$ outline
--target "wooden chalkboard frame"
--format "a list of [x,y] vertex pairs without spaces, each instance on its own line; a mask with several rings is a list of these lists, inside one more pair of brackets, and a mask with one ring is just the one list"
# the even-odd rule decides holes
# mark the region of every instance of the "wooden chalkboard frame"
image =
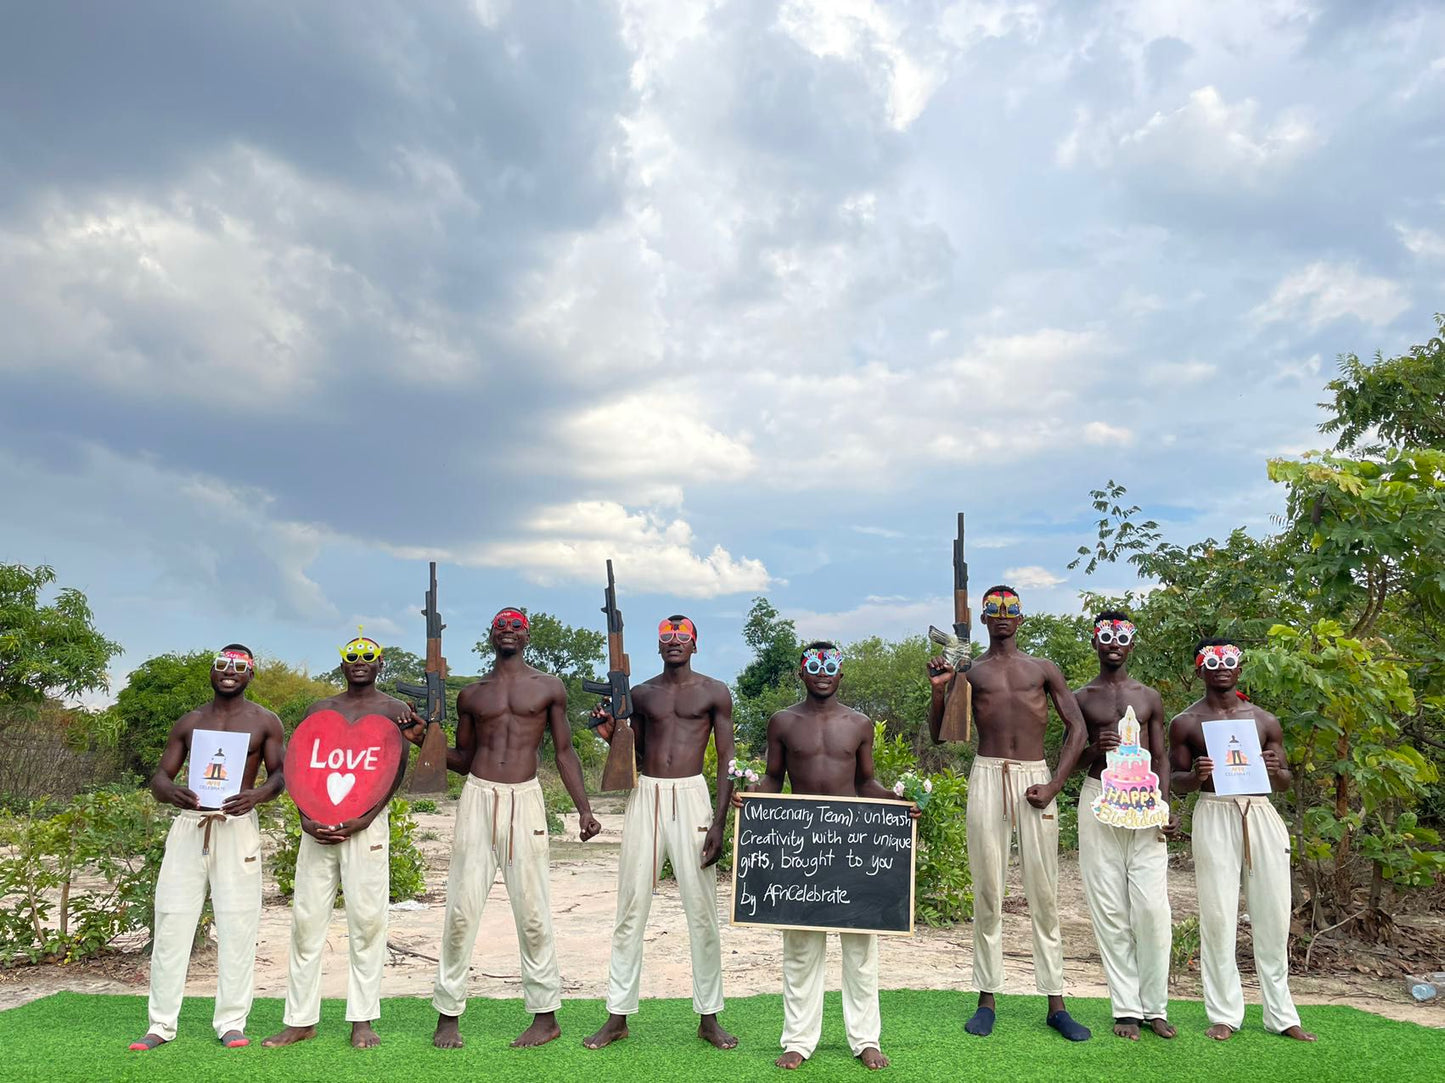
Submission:
[[[918,838],[918,820],[911,820],[911,835],[909,876],[908,929],[867,929],[851,927],[785,924],[769,922],[741,921],[736,919],[738,863],[741,809],[735,807],[733,829],[734,837],[731,894],[729,905],[729,924],[733,926],[805,931],[838,932],[893,936],[914,936],[916,919],[916,862]],[[911,806],[911,802],[900,799],[886,799],[840,795],[748,792],[740,795],[744,801],[757,799],[786,800],[833,801]]]

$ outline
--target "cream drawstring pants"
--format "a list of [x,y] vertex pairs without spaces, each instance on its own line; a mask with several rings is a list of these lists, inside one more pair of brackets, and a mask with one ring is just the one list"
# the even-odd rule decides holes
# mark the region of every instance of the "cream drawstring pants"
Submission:
[[1242,883],[1251,925],[1256,972],[1260,986],[1265,1030],[1278,1034],[1300,1023],[1288,986],[1288,937],[1291,908],[1290,840],[1287,828],[1266,796],[1221,796],[1202,792],[1193,814],[1192,837],[1200,915],[1201,963],[1206,1014],[1212,1025],[1222,1023],[1236,1030],[1243,1024],[1245,1004],[1235,955],[1240,888]]
[[[785,1052],[796,1052],[806,1059],[811,1056],[821,1036],[826,966],[826,933],[821,931],[783,930],[783,979],[784,1025],[780,1043]],[[877,978],[877,936],[870,934],[839,933],[842,961],[842,1001],[846,1036],[853,1056],[859,1056],[866,1048],[878,1048],[881,1030]]]
[[482,911],[498,870],[502,873],[514,916],[519,944],[524,1002],[529,1014],[557,1011],[561,1000],[560,975],[555,952],[550,907],[547,825],[542,789],[535,778],[516,785],[494,782],[468,775],[457,807],[456,830],[450,869],[438,975],[432,1004],[443,1016],[462,1016],[466,1007],[467,977]]
[[1100,780],[1090,777],[1083,782],[1078,807],[1079,858],[1086,899],[1110,992],[1114,1018],[1167,1019],[1168,977],[1172,927],[1166,880],[1167,846],[1157,828],[1131,829],[1104,824],[1096,818],[1090,806],[1102,791]]
[[973,978],[976,990],[995,994],[1003,990],[1002,907],[1012,836],[1017,832],[1023,884],[1033,928],[1033,954],[1038,992],[1048,995],[1064,994],[1062,950],[1057,901],[1058,822],[1056,801],[1041,810],[1030,805],[1023,795],[1031,785],[1049,783],[1051,775],[1045,761],[1019,761],[976,756],[969,777],[966,814],[968,856],[975,897]]
[[294,1027],[315,1026],[320,1016],[322,954],[327,942],[338,883],[343,891],[348,937],[349,970],[346,1021],[369,1022],[380,1018],[380,987],[384,967],[389,895],[389,813],[384,809],[368,828],[335,845],[324,845],[303,832],[296,867],[284,1023]]
[[643,955],[644,932],[659,871],[666,860],[671,860],[688,926],[691,952],[694,1011],[701,1015],[717,1014],[723,1009],[715,867],[700,868],[701,853],[713,813],[709,789],[703,776],[667,779],[642,775],[627,800],[619,864],[617,908],[611,952],[607,1006],[610,1014],[631,1015],[638,1011]]
[[218,1038],[232,1030],[244,1032],[253,997],[253,982],[262,886],[261,839],[256,811],[234,818],[212,810],[180,810],[169,831],[155,894],[155,923],[150,977],[149,1032],[167,1041],[174,1040],[197,923],[209,888],[218,939],[218,969],[213,1028]]

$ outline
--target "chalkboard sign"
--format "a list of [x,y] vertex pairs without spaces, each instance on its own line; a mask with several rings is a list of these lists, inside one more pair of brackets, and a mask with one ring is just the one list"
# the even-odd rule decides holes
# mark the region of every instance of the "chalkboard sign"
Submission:
[[747,793],[735,814],[732,925],[910,935],[913,930],[916,831],[908,803],[875,799]]

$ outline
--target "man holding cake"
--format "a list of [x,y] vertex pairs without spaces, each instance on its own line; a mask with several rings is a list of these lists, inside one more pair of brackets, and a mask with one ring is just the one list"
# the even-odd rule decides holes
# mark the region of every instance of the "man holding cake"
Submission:
[[1138,633],[1126,614],[1112,610],[1096,615],[1092,642],[1099,659],[1099,675],[1074,693],[1087,726],[1089,742],[1079,763],[1089,771],[1081,790],[1078,811],[1079,848],[1081,875],[1111,997],[1115,1035],[1137,1042],[1142,1024],[1162,1038],[1174,1038],[1176,1030],[1167,1020],[1167,986],[1172,925],[1166,882],[1167,850],[1160,828],[1172,835],[1178,826],[1168,809],[1169,773],[1163,726],[1163,704],[1158,692],[1129,676],[1127,665]]

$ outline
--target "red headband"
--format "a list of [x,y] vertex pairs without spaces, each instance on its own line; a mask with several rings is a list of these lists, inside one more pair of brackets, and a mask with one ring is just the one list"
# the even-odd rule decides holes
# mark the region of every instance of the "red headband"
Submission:
[[530,630],[530,624],[526,615],[518,610],[508,608],[498,612],[493,619],[492,625],[495,627],[499,621],[506,620],[519,619],[522,623],[523,630]]

